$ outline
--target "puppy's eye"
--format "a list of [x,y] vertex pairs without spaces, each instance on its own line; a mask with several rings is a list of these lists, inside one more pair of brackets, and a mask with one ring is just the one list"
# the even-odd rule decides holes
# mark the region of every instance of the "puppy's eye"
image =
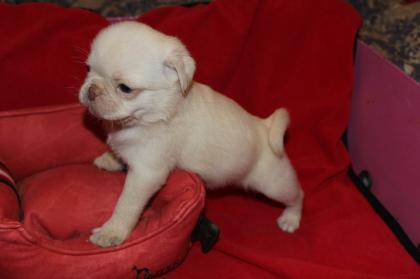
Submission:
[[132,89],[126,85],[124,84],[119,84],[117,88],[122,92],[127,94],[132,92]]
[[86,68],[87,72],[90,72],[90,66],[88,65],[86,65]]

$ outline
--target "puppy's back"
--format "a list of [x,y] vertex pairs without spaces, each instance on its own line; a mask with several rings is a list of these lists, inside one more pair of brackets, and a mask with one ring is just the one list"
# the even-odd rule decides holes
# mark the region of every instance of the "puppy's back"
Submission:
[[199,83],[194,83],[188,96],[184,101],[173,124],[176,130],[179,155],[179,167],[199,173],[210,185],[215,186],[239,182],[250,169],[257,158],[262,139],[261,138],[262,130],[261,119],[252,116],[234,101],[216,92],[209,87]]

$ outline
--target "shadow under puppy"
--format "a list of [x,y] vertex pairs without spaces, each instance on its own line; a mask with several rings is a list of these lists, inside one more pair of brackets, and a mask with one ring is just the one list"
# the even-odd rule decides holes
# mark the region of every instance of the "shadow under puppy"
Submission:
[[249,114],[234,101],[216,92],[209,87],[192,80],[196,64],[184,45],[176,38],[165,35],[144,24],[133,22],[124,22],[109,26],[101,31],[94,40],[87,62],[89,72],[80,90],[80,101],[94,116],[119,124],[108,135],[107,142],[112,150],[96,158],[94,164],[99,168],[111,171],[123,170],[123,163],[129,167],[124,187],[110,219],[100,227],[93,230],[90,241],[98,246],[107,247],[120,244],[126,239],[137,223],[142,212],[149,199],[164,185],[169,174],[175,167],[199,174],[210,189],[232,184],[257,191],[274,200],[285,204],[286,208],[277,220],[279,227],[286,232],[294,232],[299,226],[302,208],[303,194],[294,170],[283,148],[283,138],[289,122],[288,112],[284,109],[277,109],[268,119],[262,119]]

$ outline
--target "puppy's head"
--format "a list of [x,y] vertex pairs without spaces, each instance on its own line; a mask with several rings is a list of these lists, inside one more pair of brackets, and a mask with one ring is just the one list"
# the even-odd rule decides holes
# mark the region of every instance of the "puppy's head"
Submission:
[[169,119],[173,114],[180,99],[188,93],[195,69],[195,63],[186,48],[177,38],[164,35],[148,26],[137,22],[124,22],[109,26],[101,31],[93,41],[91,51],[87,60],[88,74],[80,90],[79,97],[81,103],[89,108],[90,112],[100,118],[108,120],[118,120],[133,119],[143,123],[149,123]]

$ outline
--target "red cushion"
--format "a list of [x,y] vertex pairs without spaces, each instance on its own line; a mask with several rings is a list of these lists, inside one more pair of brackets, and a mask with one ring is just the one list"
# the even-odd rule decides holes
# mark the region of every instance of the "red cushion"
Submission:
[[[306,198],[301,228],[294,235],[285,234],[277,228],[274,220],[281,210],[281,206],[256,195],[235,191],[211,193],[208,199],[206,212],[222,229],[221,239],[212,252],[204,256],[195,245],[185,263],[170,274],[169,278],[338,278],[420,277],[419,269],[386,226],[363,199],[345,175],[350,160],[340,139],[347,124],[351,96],[353,73],[352,63],[354,36],[361,20],[344,1],[264,0],[215,0],[211,5],[192,8],[166,8],[148,14],[140,19],[167,33],[178,35],[187,45],[196,59],[198,67],[196,79],[212,86],[238,101],[250,111],[260,116],[267,116],[277,107],[284,106],[290,109],[292,120],[286,148],[295,166],[306,193]],[[104,145],[85,128],[81,108],[65,107],[49,111],[0,117],[0,154],[20,183],[58,166],[86,163],[104,149]],[[57,264],[54,259],[57,255],[46,249],[39,250],[29,245],[11,246],[20,240],[12,231],[23,232],[20,223],[10,222],[0,230],[10,240],[0,242],[0,270],[15,271],[15,278],[34,278],[35,271],[57,272],[61,278],[81,277],[118,278],[132,262],[127,263],[125,255],[136,256],[139,251],[128,247],[115,250],[113,254],[99,253],[82,256],[62,256]],[[10,68],[40,63],[40,57],[31,51],[38,35],[43,29],[33,33],[27,27],[7,32],[28,36],[24,59],[17,55],[24,50],[11,47],[13,40],[7,42],[8,53],[14,54]],[[10,17],[26,26],[31,19],[38,17],[21,12],[22,6],[5,9],[0,5],[0,29],[10,29]],[[41,5],[36,10],[51,20],[50,36],[62,25],[78,23],[75,17],[55,25],[59,13],[66,13],[66,10]],[[0,83],[0,91],[18,95],[17,103],[36,98],[30,91],[21,91],[21,78],[14,75],[14,85]],[[73,236],[73,227],[55,226],[48,217],[40,223],[54,234],[63,237]],[[50,77],[35,71],[25,75],[25,86],[36,88],[39,83],[48,84]],[[50,56],[59,62],[72,63],[60,47],[49,45]],[[49,96],[66,90],[63,82],[53,90],[46,91]],[[79,27],[80,41],[91,39],[83,30],[84,24]],[[55,68],[58,77],[68,75],[65,66]],[[91,15],[92,25],[99,29],[98,16]],[[9,100],[7,94],[0,94],[0,103]],[[83,78],[83,70],[81,65],[76,77]],[[8,71],[0,65],[0,73],[3,77]],[[149,250],[150,256],[161,251]],[[136,258],[140,268],[142,259]],[[80,274],[79,266],[86,269]]]
[[[18,183],[23,205],[24,217],[23,224],[11,219],[9,215],[4,214],[0,216],[0,267],[2,278],[58,278],[79,278],[84,274],[89,274],[89,278],[103,278],[105,274],[112,274],[119,278],[131,278],[133,274],[133,267],[147,267],[153,274],[170,271],[182,262],[190,247],[190,234],[204,205],[204,189],[200,180],[194,175],[179,170],[172,173],[166,184],[149,205],[130,237],[119,247],[105,249],[92,245],[88,240],[92,229],[100,225],[108,219],[122,189],[125,174],[121,173],[112,173],[98,170],[91,164],[75,164],[46,170],[24,179]],[[1,207],[7,207],[14,203],[7,201]],[[47,262],[49,268],[39,268]],[[22,260],[27,258],[31,261]]]
[[[43,242],[47,245],[72,250],[97,250],[99,249],[86,241],[92,229],[106,221],[109,217],[122,189],[125,176],[123,173],[114,173],[97,170],[92,164],[78,164],[76,165],[64,166],[44,171],[23,180],[19,183],[20,193],[23,198],[23,209],[25,216],[23,225],[28,233],[35,237],[40,238],[39,242]],[[195,176],[180,172],[175,172],[171,176],[166,185],[159,193],[145,212],[135,231],[126,242],[125,246],[140,242],[150,238],[159,231],[164,231],[178,219],[182,220],[184,215],[194,207],[200,208],[203,192],[200,187],[201,183]],[[181,230],[176,233],[187,239],[189,232],[184,234]],[[48,241],[52,240],[59,240],[52,244]],[[192,212],[196,219],[198,213]],[[159,240],[158,242],[164,242],[164,238]],[[174,238],[171,242],[176,242]]]

